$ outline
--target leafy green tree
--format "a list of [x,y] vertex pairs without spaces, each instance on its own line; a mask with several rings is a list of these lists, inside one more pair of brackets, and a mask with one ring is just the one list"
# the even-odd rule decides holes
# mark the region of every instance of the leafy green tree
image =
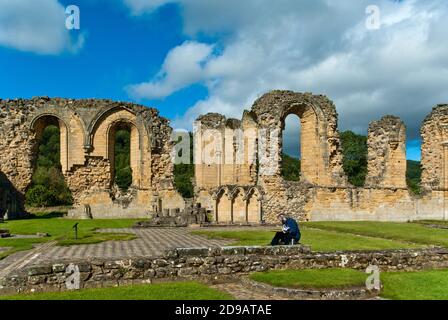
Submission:
[[417,195],[421,194],[421,173],[422,175],[421,163],[418,161],[407,160],[407,165],[407,173],[406,171],[407,184],[412,193],[416,194]]
[[301,163],[300,159],[294,158],[284,153],[282,154],[281,173],[282,177],[287,181],[300,181]]
[[340,134],[342,150],[343,152],[343,167],[346,174],[350,183],[355,186],[360,187],[364,185],[367,172],[367,137],[362,135],[358,135],[351,131],[345,131]]

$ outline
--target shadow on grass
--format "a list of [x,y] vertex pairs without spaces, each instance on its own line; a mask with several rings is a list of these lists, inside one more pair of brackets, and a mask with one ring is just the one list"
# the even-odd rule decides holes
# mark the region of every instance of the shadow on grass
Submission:
[[66,212],[62,212],[55,211],[51,212],[33,213],[26,218],[24,219],[45,219],[60,218],[64,217],[66,214]]

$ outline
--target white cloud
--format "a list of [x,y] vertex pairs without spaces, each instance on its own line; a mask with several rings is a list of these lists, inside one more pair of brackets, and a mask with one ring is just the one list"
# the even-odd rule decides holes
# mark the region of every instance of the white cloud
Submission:
[[0,0],[0,45],[18,50],[32,52],[40,54],[57,54],[65,51],[76,52],[84,45],[84,36],[82,35],[74,40],[65,26],[65,22],[66,18],[65,9],[57,0]]
[[[302,92],[307,91],[325,94],[335,101],[340,118],[340,128],[366,133],[369,122],[377,119],[386,114],[395,114],[403,118],[408,126],[410,139],[416,139],[421,122],[434,105],[448,100],[448,46],[446,42],[448,34],[444,19],[448,16],[448,2],[444,0],[375,1],[381,10],[381,29],[372,31],[365,28],[365,8],[371,4],[371,0],[336,1],[324,0],[279,0],[275,1],[253,0],[177,0],[184,20],[184,32],[194,39],[197,34],[221,35],[218,43],[223,49],[218,56],[209,54],[199,63],[193,56],[190,62],[191,70],[182,67],[169,69],[164,65],[160,75],[141,87],[141,96],[155,97],[155,91],[162,97],[195,83],[201,83],[208,88],[209,94],[205,100],[198,102],[174,122],[175,126],[190,128],[193,119],[203,112],[219,112],[240,118],[244,107],[249,109],[255,98],[272,89],[288,89]],[[168,59],[179,47],[168,54]]]
[[163,5],[171,2],[175,2],[175,0],[124,0],[124,2],[131,10],[133,14],[137,15],[141,14],[145,12],[151,12],[159,7]]
[[157,77],[150,82],[129,86],[128,91],[134,98],[141,99],[145,98],[149,99],[165,97],[182,88],[198,81],[203,80],[205,76],[204,71],[201,65],[207,62],[213,49],[213,46],[200,43],[187,41],[181,45],[171,50],[164,61],[162,68]]

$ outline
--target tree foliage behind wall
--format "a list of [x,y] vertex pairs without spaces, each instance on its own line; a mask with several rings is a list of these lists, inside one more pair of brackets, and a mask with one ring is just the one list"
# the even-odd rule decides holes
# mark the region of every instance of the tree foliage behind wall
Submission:
[[[193,136],[191,132],[189,133],[190,143],[190,163],[186,164],[174,164],[174,182],[176,188],[184,198],[192,198],[194,195],[194,190],[192,180],[194,177],[193,149]],[[180,138],[178,142],[181,142]],[[181,154],[178,155],[181,156]]]
[[115,182],[121,190],[128,190],[132,183],[132,170],[130,166],[130,130],[118,130],[115,134],[115,160],[114,164],[115,176]]
[[300,177],[301,165],[300,159],[294,158],[284,153],[282,154],[281,173],[282,177],[287,181],[300,181]]
[[33,207],[43,207],[67,205],[71,205],[73,201],[71,193],[66,184],[62,172],[60,161],[60,131],[58,127],[54,126],[48,126],[43,132],[42,137],[39,143],[38,155],[36,169],[33,175],[32,183],[26,194],[26,204]]
[[348,180],[353,186],[360,187],[364,185],[367,172],[367,137],[362,135],[358,135],[351,131],[345,131],[340,134],[341,144],[343,152],[343,168],[348,178]]
[[419,195],[421,192],[421,185],[420,187],[422,170],[421,167],[421,163],[418,161],[407,160],[407,170],[406,175],[408,188],[410,189],[413,194]]
[[[360,187],[364,186],[367,173],[367,157],[368,153],[367,144],[367,136],[359,135],[351,131],[345,131],[340,134],[341,143],[343,155],[343,167],[349,181],[353,186]],[[408,160],[406,176],[408,187],[413,194],[420,194],[421,170],[420,162]],[[300,160],[285,154],[284,153],[282,163],[282,176],[287,181],[300,181]]]

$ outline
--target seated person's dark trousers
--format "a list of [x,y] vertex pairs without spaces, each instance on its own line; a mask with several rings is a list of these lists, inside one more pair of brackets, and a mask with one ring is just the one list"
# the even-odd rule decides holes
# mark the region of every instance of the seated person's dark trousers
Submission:
[[271,244],[272,246],[281,245],[287,245],[291,243],[292,238],[291,234],[282,232],[277,232],[272,241],[271,240]]

